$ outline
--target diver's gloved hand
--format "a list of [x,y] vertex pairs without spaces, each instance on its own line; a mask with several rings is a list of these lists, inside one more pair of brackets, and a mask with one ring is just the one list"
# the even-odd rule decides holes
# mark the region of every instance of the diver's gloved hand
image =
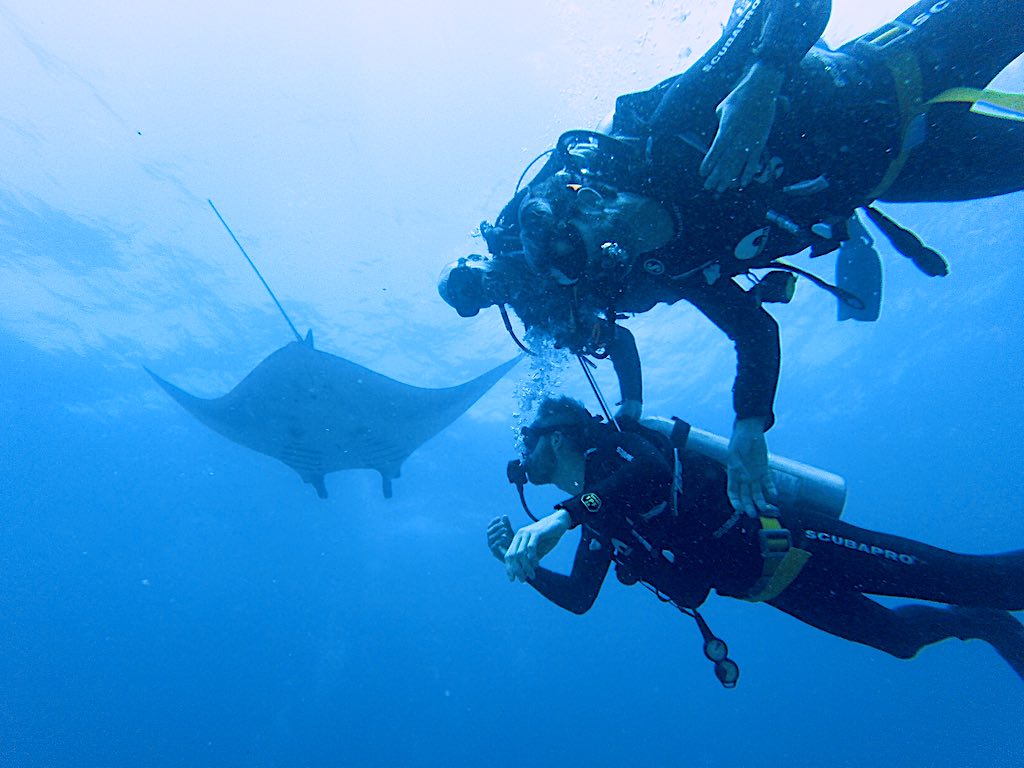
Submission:
[[513,530],[508,516],[501,516],[491,520],[487,527],[487,536],[488,546],[492,554],[500,561],[504,561],[507,550],[513,539]]
[[783,73],[758,61],[717,108],[719,128],[711,147],[701,164],[700,171],[705,178],[705,189],[721,193],[731,188],[747,186],[758,172],[762,153],[772,128],[776,110],[775,101],[784,79]]
[[764,433],[764,421],[760,418],[736,419],[728,449],[727,467],[728,477],[727,491],[731,503],[736,511],[752,516],[771,511],[770,501],[777,493],[768,468],[768,453]]
[[520,580],[524,583],[533,578],[540,560],[554,548],[568,529],[571,522],[568,512],[564,510],[557,511],[520,529],[514,536],[506,552],[504,559],[507,574],[510,581]]
[[634,422],[638,422],[642,415],[642,402],[635,400],[622,400],[615,414],[615,419],[618,423],[624,420]]

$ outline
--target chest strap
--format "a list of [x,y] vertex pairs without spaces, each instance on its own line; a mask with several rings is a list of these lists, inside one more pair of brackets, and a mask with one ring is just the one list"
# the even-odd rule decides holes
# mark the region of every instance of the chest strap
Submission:
[[749,594],[742,599],[752,602],[760,602],[772,600],[784,591],[797,577],[811,555],[808,551],[793,546],[790,531],[782,526],[777,517],[760,516],[761,529],[758,533],[763,565],[761,575],[753,586]]

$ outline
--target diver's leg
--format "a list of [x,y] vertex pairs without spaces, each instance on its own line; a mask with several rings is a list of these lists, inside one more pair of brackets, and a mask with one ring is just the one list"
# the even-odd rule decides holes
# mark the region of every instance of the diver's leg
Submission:
[[870,594],[912,598],[951,604],[1007,610],[1024,610],[1024,550],[992,555],[966,555],[954,553],[913,540],[865,529],[821,514],[784,514],[783,520],[792,533],[795,545],[812,553],[800,576],[825,578],[837,589]]
[[[895,202],[957,201],[999,195],[1024,189],[1024,123],[993,118],[971,112],[969,104],[934,104],[925,115],[925,139],[914,149],[897,179],[880,199]],[[904,38],[905,51],[913,55],[921,71],[922,99],[926,101],[951,87],[984,88],[999,72],[1024,51],[1024,0],[943,0],[939,2],[918,2],[897,19],[915,30]]]
[[912,152],[895,182],[879,199],[888,202],[936,202],[969,200],[1006,194],[1024,189],[1024,122],[999,119],[971,112],[967,104],[940,104],[932,107],[925,118],[928,122],[928,136],[924,143]]
[[980,639],[990,643],[1005,661],[1024,679],[1024,628],[1009,612],[986,609],[947,608],[923,605],[908,605],[889,609],[860,594],[832,589],[819,579],[806,579],[802,577],[769,603],[776,608],[816,628],[847,640],[870,646],[902,659],[912,659],[923,647],[951,638],[963,640]]
[[801,577],[768,604],[809,625],[838,637],[876,648],[899,658],[910,659],[925,646],[958,636],[963,623],[951,610],[933,606],[914,605],[890,609],[858,593],[831,589],[818,580]]
[[921,73],[922,96],[925,101],[950,88],[961,86],[983,88],[1002,70],[1024,51],[1024,0],[924,0],[913,5],[895,20],[912,28],[912,32],[893,45],[899,53],[910,53],[915,58]]

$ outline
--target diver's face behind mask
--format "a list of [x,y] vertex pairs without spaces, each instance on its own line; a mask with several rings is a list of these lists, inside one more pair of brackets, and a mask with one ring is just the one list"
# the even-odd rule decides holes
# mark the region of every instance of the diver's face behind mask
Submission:
[[557,174],[537,194],[524,200],[519,213],[521,236],[528,263],[542,277],[552,276],[563,284],[571,284],[607,261],[603,252],[607,245],[615,243],[620,252],[634,256],[659,248],[669,242],[676,232],[671,214],[652,198],[629,192],[618,192],[604,183],[589,187],[568,183],[568,174]]
[[540,194],[532,195],[524,199],[519,211],[520,238],[527,263],[536,274],[544,278],[552,277],[561,284],[570,285],[584,272],[587,256],[585,246],[579,232],[568,218],[574,193],[558,183],[541,190]]
[[522,432],[525,457],[522,463],[527,478],[533,485],[544,485],[552,482],[557,464],[557,460],[549,438],[554,432],[559,431],[560,427],[535,428],[529,427],[524,427]]

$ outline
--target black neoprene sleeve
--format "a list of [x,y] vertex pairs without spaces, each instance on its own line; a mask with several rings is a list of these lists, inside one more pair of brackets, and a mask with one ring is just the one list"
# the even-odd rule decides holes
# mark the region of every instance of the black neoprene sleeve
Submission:
[[738,419],[758,417],[764,419],[766,431],[774,424],[773,404],[778,382],[781,359],[781,349],[778,325],[774,318],[760,306],[758,302],[731,279],[720,279],[713,284],[700,283],[686,291],[685,298],[704,314],[734,342],[737,355],[737,370],[733,390],[734,409]]

